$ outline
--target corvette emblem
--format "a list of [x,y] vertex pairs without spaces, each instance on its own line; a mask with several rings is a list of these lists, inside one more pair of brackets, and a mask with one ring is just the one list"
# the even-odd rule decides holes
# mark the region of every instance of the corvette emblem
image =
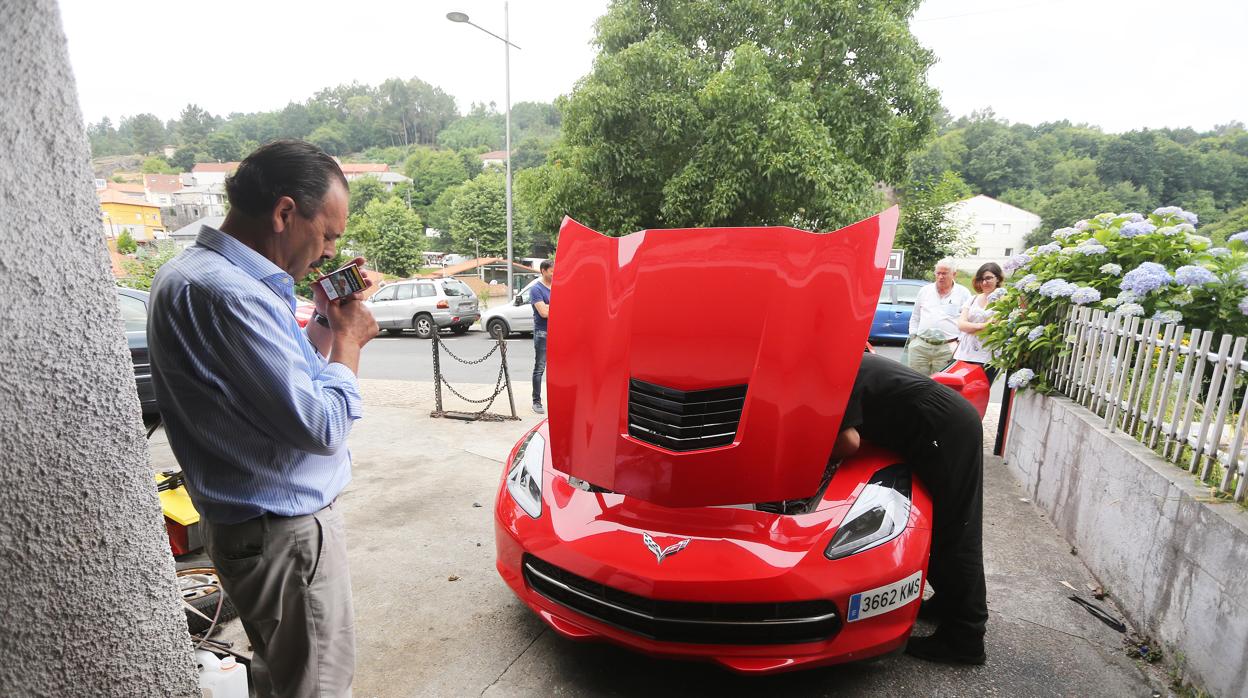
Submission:
[[691,539],[684,539],[666,548],[661,548],[649,534],[643,532],[643,540],[646,546],[656,557],[658,565],[662,563],[664,559],[679,552],[689,545]]

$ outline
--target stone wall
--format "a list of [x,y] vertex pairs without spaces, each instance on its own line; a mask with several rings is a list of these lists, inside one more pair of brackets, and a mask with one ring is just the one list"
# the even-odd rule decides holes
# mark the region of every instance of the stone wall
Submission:
[[147,454],[135,387],[101,229],[85,133],[57,6],[53,0],[20,0],[5,4],[0,31],[0,239],[0,274],[5,292],[0,311],[0,569],[0,696],[199,696],[191,648]]
[[1142,444],[1120,433],[1109,433],[1101,418],[1069,400],[1026,393],[1016,396],[1006,454],[1006,462],[1135,625],[1168,647],[1167,660],[1183,666],[1185,673],[1215,696],[1248,697],[1248,598],[1244,584],[1248,569],[1248,513],[1237,504],[1214,500],[1186,471],[1160,458]]

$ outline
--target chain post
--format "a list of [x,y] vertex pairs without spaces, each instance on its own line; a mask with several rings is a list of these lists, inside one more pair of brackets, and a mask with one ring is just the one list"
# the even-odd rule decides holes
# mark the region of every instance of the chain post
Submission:
[[435,412],[439,414],[443,413],[442,394],[442,377],[440,369],[439,339],[435,332],[431,342],[432,346],[432,353],[435,384]]
[[512,419],[518,419],[514,400],[514,396],[507,361],[506,339],[505,335],[498,338],[501,356],[502,368],[506,383],[506,387],[510,405]]

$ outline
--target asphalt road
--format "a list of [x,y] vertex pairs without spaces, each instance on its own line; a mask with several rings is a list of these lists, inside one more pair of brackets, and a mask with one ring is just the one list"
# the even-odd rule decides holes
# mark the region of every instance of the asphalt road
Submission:
[[[366,379],[421,381],[433,381],[432,342],[418,339],[409,331],[398,337],[381,335],[364,347],[360,368],[360,377]],[[498,377],[499,363],[494,356],[481,363],[468,365],[452,360],[443,355],[441,361],[443,372],[452,384],[494,384]],[[508,371],[515,386],[524,387],[531,379],[534,355],[532,338],[526,335],[514,335],[507,342]],[[478,359],[494,348],[494,342],[485,332],[475,329],[459,337],[448,333],[440,335],[443,343],[455,355],[468,360]],[[902,351],[901,346],[877,346],[877,353],[899,361]],[[1005,384],[999,380],[992,391],[991,402],[1000,402]]]

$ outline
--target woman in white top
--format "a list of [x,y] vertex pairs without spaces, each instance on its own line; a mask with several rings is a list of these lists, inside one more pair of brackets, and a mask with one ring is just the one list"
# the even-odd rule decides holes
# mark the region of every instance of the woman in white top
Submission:
[[992,359],[992,352],[984,347],[978,335],[992,320],[994,313],[986,308],[994,291],[1001,287],[1004,277],[1001,267],[995,263],[983,264],[977,271],[973,281],[973,286],[977,294],[969,299],[962,307],[958,325],[960,335],[957,349],[954,355],[955,359],[983,366],[990,384],[994,381],[999,369],[986,365]]

